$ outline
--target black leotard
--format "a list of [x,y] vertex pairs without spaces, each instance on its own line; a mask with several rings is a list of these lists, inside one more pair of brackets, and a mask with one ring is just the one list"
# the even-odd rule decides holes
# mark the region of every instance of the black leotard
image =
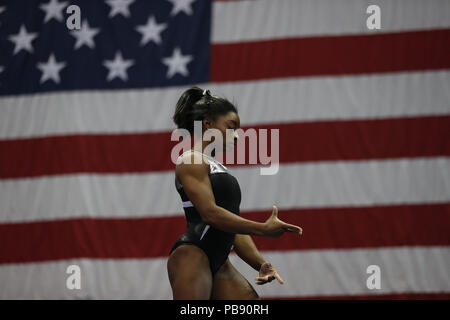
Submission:
[[[192,244],[202,249],[208,257],[212,274],[215,274],[220,267],[226,260],[233,247],[235,234],[222,231],[204,223],[200,215],[186,195],[181,184],[175,177],[175,186],[183,202],[183,206],[187,223],[187,229],[185,233],[179,237],[171,249],[170,253],[181,244]],[[237,179],[229,173],[227,168],[217,160],[207,155],[203,154],[209,164],[209,176],[215,199],[216,205],[224,208],[237,215],[240,215],[241,191]]]

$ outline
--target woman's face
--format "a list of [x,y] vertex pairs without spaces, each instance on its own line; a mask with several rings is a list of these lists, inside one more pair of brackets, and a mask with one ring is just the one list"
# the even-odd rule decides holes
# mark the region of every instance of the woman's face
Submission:
[[235,146],[239,137],[235,130],[240,128],[240,119],[237,113],[231,111],[226,114],[220,116],[214,121],[209,122],[208,128],[213,128],[217,129],[222,133],[223,145],[223,152],[228,152],[232,150]]

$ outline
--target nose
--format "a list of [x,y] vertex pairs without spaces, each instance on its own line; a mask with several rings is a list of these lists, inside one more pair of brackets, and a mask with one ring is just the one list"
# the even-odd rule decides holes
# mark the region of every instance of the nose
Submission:
[[238,139],[239,141],[239,136],[236,130],[235,130],[233,135],[235,144],[237,141]]

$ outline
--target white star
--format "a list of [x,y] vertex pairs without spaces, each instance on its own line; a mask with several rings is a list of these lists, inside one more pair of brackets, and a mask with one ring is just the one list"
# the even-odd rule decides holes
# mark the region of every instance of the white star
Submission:
[[153,40],[156,44],[160,44],[161,42],[161,37],[160,35],[163,30],[167,28],[167,24],[163,23],[158,25],[156,21],[154,16],[150,16],[148,20],[146,25],[137,26],[136,29],[138,31],[142,34],[141,44],[139,45],[143,46],[149,42],[151,40]]
[[50,2],[46,4],[43,4],[39,6],[44,12],[45,10],[45,15],[44,24],[53,18],[60,22],[64,19],[63,15],[62,10],[67,6],[68,2],[64,2],[58,3],[58,0],[50,0]]
[[177,47],[174,51],[172,57],[165,58],[163,59],[163,63],[167,65],[168,67],[167,77],[170,78],[177,73],[179,73],[183,75],[188,77],[189,73],[186,66],[189,62],[193,60],[192,56],[189,55],[183,56],[179,48]]
[[187,15],[191,15],[193,12],[191,7],[192,3],[196,0],[167,0],[173,4],[173,7],[170,15],[173,16],[175,16],[179,12],[184,11]]
[[130,67],[134,64],[133,60],[123,60],[122,56],[120,52],[117,52],[115,57],[114,60],[107,60],[102,64],[105,66],[109,69],[109,72],[107,77],[107,81],[111,81],[113,79],[117,77],[121,78],[123,81],[127,81],[128,78],[126,69]]
[[0,66],[0,74],[3,72],[4,68],[3,66]]
[[37,33],[27,33],[26,29],[24,25],[22,25],[18,34],[10,36],[9,37],[10,41],[14,42],[15,46],[14,53],[13,52],[14,55],[22,49],[23,49],[32,53],[33,52],[33,48],[31,42],[37,37]]
[[47,62],[48,63],[38,63],[37,67],[41,70],[43,74],[42,75],[40,80],[40,84],[50,79],[54,81],[55,83],[59,83],[60,81],[59,72],[66,66],[66,62],[59,62],[61,63],[56,62],[56,60],[54,54],[51,54]]
[[77,49],[84,45],[86,45],[91,49],[95,47],[95,43],[93,39],[94,36],[99,32],[99,28],[90,28],[88,23],[86,19],[82,23],[81,27],[79,30],[75,30],[71,31],[71,35],[75,37],[76,41],[74,49]]
[[134,1],[135,0],[106,0],[107,4],[111,7],[111,11],[110,12],[109,17],[113,17],[117,14],[121,14],[126,17],[130,16],[129,7]]

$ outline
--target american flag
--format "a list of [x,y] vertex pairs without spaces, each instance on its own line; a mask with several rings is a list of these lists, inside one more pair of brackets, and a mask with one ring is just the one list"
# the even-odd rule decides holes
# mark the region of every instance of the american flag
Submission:
[[[229,170],[237,177],[242,191],[241,216],[263,222],[269,217],[273,203],[279,207],[279,218],[303,228],[303,236],[289,234],[277,239],[252,237],[264,257],[276,267],[286,284],[253,285],[262,298],[450,298],[450,0],[252,0],[228,1],[184,0],[43,0],[0,0],[0,299],[171,299],[171,291],[165,266],[171,245],[186,228],[181,201],[175,189],[170,136],[175,127],[171,120],[178,97],[193,84],[236,102],[243,128],[280,129],[280,169],[274,176],[259,175],[259,165],[232,165]],[[80,266],[81,289],[69,289],[66,284],[68,266]],[[229,259],[246,278],[253,282],[256,272],[232,253]],[[368,5],[380,7],[381,29],[368,29]],[[368,287],[371,266],[379,266],[380,288]],[[74,12],[79,8],[81,28],[70,30]]]

